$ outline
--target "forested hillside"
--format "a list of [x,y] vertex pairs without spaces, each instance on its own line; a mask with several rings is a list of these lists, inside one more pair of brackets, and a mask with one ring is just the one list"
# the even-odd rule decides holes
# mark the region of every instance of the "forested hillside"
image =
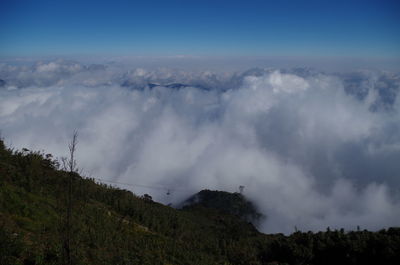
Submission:
[[[220,207],[210,207],[210,199],[223,193],[202,192],[209,196],[201,203],[185,207],[179,210],[154,202],[148,197],[139,197],[128,191],[97,183],[93,179],[83,178],[79,174],[60,169],[59,161],[55,160],[49,155],[28,150],[16,151],[7,149],[0,139],[0,264],[192,264],[383,264],[400,264],[400,228],[392,228],[376,232],[362,231],[346,232],[342,230],[313,233],[309,232],[297,232],[287,237],[281,234],[267,235],[258,232],[248,220],[238,217],[236,213],[258,214],[252,211],[248,213],[245,207],[236,212],[223,211]],[[242,206],[251,205],[243,198],[235,202]],[[224,199],[222,205],[232,205]],[[240,198],[244,196],[234,195],[233,198]]]

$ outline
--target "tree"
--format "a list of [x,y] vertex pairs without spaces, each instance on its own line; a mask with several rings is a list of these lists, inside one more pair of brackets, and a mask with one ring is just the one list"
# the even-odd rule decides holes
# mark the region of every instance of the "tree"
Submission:
[[67,212],[65,228],[65,235],[63,245],[64,250],[65,254],[65,264],[72,265],[71,258],[71,229],[72,221],[71,223],[72,211],[72,187],[73,177],[76,172],[77,174],[77,164],[75,158],[75,154],[76,148],[78,141],[78,133],[75,129],[73,133],[72,139],[68,146],[69,150],[69,159],[63,159],[64,166],[64,170],[68,169],[68,185],[67,204],[66,208]]

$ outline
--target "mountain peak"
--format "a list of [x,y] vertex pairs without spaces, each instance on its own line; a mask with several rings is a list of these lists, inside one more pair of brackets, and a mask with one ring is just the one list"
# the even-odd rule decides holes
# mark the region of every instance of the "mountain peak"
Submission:
[[191,209],[199,207],[214,209],[223,213],[233,215],[238,217],[243,220],[257,224],[260,219],[265,217],[263,214],[259,213],[253,203],[247,200],[243,194],[237,192],[233,193],[222,191],[214,190],[214,191],[205,189],[195,194],[187,199],[183,204],[182,208],[187,209]]

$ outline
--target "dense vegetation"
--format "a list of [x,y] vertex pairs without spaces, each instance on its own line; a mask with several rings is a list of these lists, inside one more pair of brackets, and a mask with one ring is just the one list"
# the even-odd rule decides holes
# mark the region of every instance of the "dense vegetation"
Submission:
[[281,234],[267,235],[258,232],[253,225],[217,207],[210,208],[205,205],[199,205],[178,210],[151,201],[149,197],[141,198],[127,191],[96,183],[93,179],[83,178],[75,173],[59,169],[58,161],[53,160],[51,156],[27,150],[13,151],[6,148],[0,139],[0,264],[247,264],[400,264],[400,228],[395,228],[374,232],[365,231],[345,232],[343,230],[314,233],[297,232],[287,237]]
[[185,201],[182,205],[183,209],[188,210],[193,210],[202,207],[209,209],[215,209],[220,212],[228,214],[233,215],[245,221],[257,224],[261,219],[266,218],[262,214],[258,212],[255,206],[249,201],[240,193],[232,193],[221,191],[202,190]]

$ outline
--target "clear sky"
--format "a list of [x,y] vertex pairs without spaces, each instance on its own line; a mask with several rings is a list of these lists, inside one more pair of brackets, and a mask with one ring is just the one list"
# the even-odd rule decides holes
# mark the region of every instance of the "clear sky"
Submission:
[[83,54],[156,55],[235,55],[322,56],[373,57],[400,58],[400,1],[379,0],[347,1],[336,0],[300,1],[279,0],[269,1],[202,0],[124,1],[120,0],[106,1],[96,1],[18,0],[0,0],[0,56],[70,55]]

